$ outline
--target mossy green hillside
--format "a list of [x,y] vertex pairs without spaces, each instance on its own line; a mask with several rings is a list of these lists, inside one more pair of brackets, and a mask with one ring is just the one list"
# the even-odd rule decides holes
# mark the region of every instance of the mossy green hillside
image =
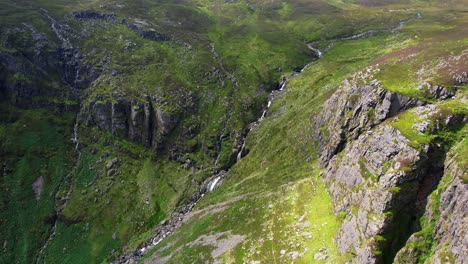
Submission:
[[[300,186],[311,177],[315,191],[323,194],[297,198],[299,204],[314,204],[315,210],[304,211],[312,224],[323,227],[320,233],[324,235],[312,244],[306,241],[300,242],[299,248],[306,246],[311,249],[302,260],[311,259],[322,247],[326,247],[334,260],[342,259],[334,247],[325,242],[334,240],[340,220],[331,209],[330,198],[325,191],[325,187],[317,175],[316,162],[308,117],[319,109],[320,105],[348,75],[367,65],[375,58],[393,50],[384,48],[390,43],[399,42],[399,36],[377,36],[369,39],[337,43],[328,53],[326,57],[314,63],[301,75],[289,81],[285,92],[272,105],[268,118],[252,131],[247,140],[248,155],[234,166],[220,189],[207,195],[200,203],[200,209],[225,201],[244,195],[260,197],[262,193],[267,193],[284,190],[291,186]],[[156,250],[169,246],[157,253],[159,257],[171,254],[168,252],[177,252],[170,261],[181,261],[183,256],[188,259],[199,250],[183,249],[177,250],[179,243],[188,243],[203,234],[212,234],[229,230],[234,234],[248,236],[244,244],[235,248],[226,257],[238,262],[249,260],[264,260],[286,262],[290,256],[281,256],[282,247],[294,251],[290,245],[271,245],[283,241],[289,242],[288,238],[284,237],[260,243],[254,239],[258,236],[245,226],[237,227],[236,222],[247,223],[251,221],[267,225],[269,203],[275,208],[275,200],[289,199],[286,193],[281,198],[274,197],[267,199],[256,199],[249,202],[255,204],[246,211],[251,213],[247,216],[237,213],[235,217],[222,219],[227,211],[236,210],[238,203],[242,205],[246,198],[229,206],[217,219],[217,213],[189,222],[178,233],[161,244]],[[287,226],[294,226],[300,217],[290,218],[277,216],[284,221],[283,230],[287,230]],[[327,221],[320,217],[334,219],[334,224],[327,226]],[[252,208],[265,208],[265,210],[256,210]],[[355,47],[366,47],[359,50]],[[221,227],[213,222],[218,224],[221,220]],[[256,252],[251,256],[249,252]],[[314,229],[313,234],[318,232]]]
[[[0,182],[2,192],[1,199],[0,222],[1,228],[0,237],[5,246],[5,250],[0,257],[0,262],[7,263],[14,259],[18,262],[24,263],[33,262],[39,249],[47,238],[53,224],[55,211],[55,193],[62,186],[67,175],[72,168],[75,155],[70,138],[73,115],[56,108],[24,110],[1,104],[0,109],[2,117],[0,124],[0,155],[3,167]],[[40,179],[43,179],[43,184],[39,184],[35,191],[32,184]]]
[[422,18],[415,20],[408,24],[401,30],[401,34],[405,35],[407,39],[401,44],[401,49],[378,60],[377,63],[382,70],[378,73],[376,77],[382,84],[385,89],[402,94],[421,99],[425,101],[431,101],[426,84],[437,85],[453,90],[460,88],[460,85],[454,77],[462,73],[464,68],[464,61],[466,57],[466,50],[468,46],[466,35],[466,14],[455,10],[449,10],[443,13],[437,12],[432,9],[423,9],[423,14]]
[[[60,219],[55,236],[46,250],[45,257],[48,263],[61,262],[94,263],[112,259],[120,254],[120,247],[129,252],[149,236],[153,227],[168,216],[179,201],[189,201],[194,190],[193,180],[199,182],[210,174],[219,156],[218,168],[230,163],[231,150],[248,123],[256,119],[269,92],[283,76],[287,76],[310,61],[311,52],[303,45],[309,41],[322,40],[321,47],[330,40],[372,29],[392,29],[402,20],[414,17],[419,10],[424,19],[408,22],[401,34],[380,34],[368,39],[338,42],[329,50],[325,57],[312,65],[300,76],[289,81],[287,89],[273,104],[266,118],[247,138],[246,157],[232,168],[221,189],[207,195],[199,205],[200,209],[244,195],[251,195],[231,204],[221,212],[195,217],[159,248],[174,241],[179,245],[192,242],[201,235],[227,231],[247,237],[246,242],[224,255],[226,261],[241,262],[245,259],[289,261],[289,255],[281,257],[281,251],[304,253],[301,259],[309,259],[324,246],[333,260],[342,260],[332,242],[339,227],[339,219],[333,215],[332,204],[318,175],[308,120],[345,78],[387,54],[409,47],[433,47],[421,45],[433,33],[444,37],[426,57],[437,56],[442,49],[453,49],[466,44],[457,33],[463,26],[465,13],[457,11],[461,5],[452,1],[450,10],[439,7],[436,2],[386,7],[364,7],[344,1],[244,1],[230,2],[204,1],[128,1],[121,5],[113,1],[83,1],[74,4],[64,1],[42,1],[23,1],[16,5],[1,1],[2,19],[0,30],[2,37],[9,27],[21,27],[17,21],[26,21],[58,43],[50,29],[49,21],[40,7],[44,8],[61,23],[68,23],[80,37],[72,41],[82,49],[83,62],[103,71],[101,75],[84,94],[84,105],[95,100],[115,100],[118,93],[129,99],[144,100],[146,94],[158,96],[165,102],[164,110],[181,116],[181,122],[168,139],[167,144],[182,144],[181,149],[196,149],[183,155],[194,161],[197,169],[193,172],[181,168],[181,164],[167,161],[168,157],[93,128],[80,126],[79,133],[81,155],[68,186],[72,191]],[[58,179],[69,174],[75,157],[71,143],[72,117],[68,116],[61,122],[44,121],[51,131],[30,130],[26,136],[10,123],[1,126],[2,142],[19,142],[25,138],[37,138],[27,144],[40,150],[50,148],[41,146],[54,134],[54,146],[65,145],[66,149],[50,149],[51,155],[63,158],[55,166]],[[40,231],[30,236],[27,231],[7,234],[8,254],[2,255],[7,263],[23,257],[17,261],[31,262],[45,239],[51,224],[41,225],[36,222],[33,226]],[[170,41],[158,42],[142,38],[124,24],[102,21],[76,21],[70,17],[70,12],[91,9],[103,13],[115,13],[118,20],[125,19],[131,24],[137,19],[146,21],[157,31],[170,37]],[[27,210],[22,214],[14,207],[9,207],[1,221],[17,225],[2,230],[30,230],[29,215],[53,215],[54,199],[46,180],[47,208],[37,214]],[[399,92],[413,95],[414,73],[381,76],[384,86]],[[201,255],[209,260],[208,246],[194,245],[176,252],[177,246],[172,247],[174,261],[195,260]],[[5,155],[11,162],[34,172],[47,161],[35,156],[22,163],[12,150]],[[18,177],[28,179],[20,183],[2,177],[2,184],[18,186],[14,193],[22,193],[24,188],[31,189],[34,173],[25,172]],[[303,215],[302,223],[311,222],[303,231],[312,233],[312,239],[295,234],[295,226]],[[182,95],[193,93],[196,99],[196,109],[185,110]],[[114,158],[118,158],[115,175],[109,176],[105,165]],[[411,83],[399,88],[395,80],[400,76],[407,76]],[[24,191],[29,197],[15,196],[20,205],[34,198],[33,193]],[[388,69],[404,72],[415,68],[391,64]],[[39,111],[25,111],[33,121],[46,114]],[[184,127],[196,127],[196,135],[189,137],[183,135]],[[15,80],[27,83],[33,78],[26,75],[16,75]],[[12,245],[16,234],[23,234],[21,246]],[[263,228],[271,233],[261,242],[253,238],[264,235]],[[0,52],[21,52],[2,47]],[[293,249],[289,242],[299,244],[298,250]],[[258,253],[248,250],[259,247]],[[448,18],[442,22],[441,13]],[[258,231],[258,222],[264,227]]]
[[[243,195],[240,201],[236,198],[226,201],[227,206],[222,205],[205,208],[205,211],[195,215],[171,238],[163,242],[156,248],[158,257],[170,257],[169,263],[189,262],[194,259],[201,261],[214,261],[210,251],[217,245],[202,245],[198,239],[202,233],[207,236],[223,233],[228,240],[236,235],[241,235],[245,240],[240,244],[235,245],[231,252],[225,251],[219,258],[226,262],[242,263],[248,261],[284,262],[291,261],[291,254],[295,254],[299,263],[305,262],[321,249],[326,248],[331,261],[343,262],[343,257],[338,254],[333,238],[340,224],[340,219],[332,214],[333,210],[330,199],[316,170],[310,167],[309,174],[310,178],[293,183],[285,184],[272,191],[265,189]],[[190,242],[188,247],[186,242]]]
[[[314,179],[316,156],[309,130],[309,117],[320,110],[320,106],[345,78],[362,68],[374,64],[387,55],[408,47],[408,38],[415,31],[392,35],[381,34],[367,39],[338,42],[329,50],[324,58],[316,62],[306,69],[303,74],[289,81],[285,92],[277,97],[269,111],[268,117],[253,130],[247,139],[247,155],[232,168],[220,189],[208,194],[198,205],[201,216],[188,221],[179,231],[156,247],[152,253],[154,258],[169,257],[169,263],[191,259],[210,260],[213,247],[207,246],[201,248],[196,239],[203,235],[212,235],[230,230],[232,236],[237,235],[246,236],[245,240],[220,258],[227,261],[240,262],[248,260],[265,260],[283,262],[290,261],[289,255],[276,255],[281,247],[274,246],[282,239],[273,239],[274,242],[257,242],[253,231],[248,228],[248,223],[253,220],[258,225],[268,225],[269,210],[274,210],[277,201],[288,200],[287,192],[279,198],[269,193],[283,190],[289,186],[300,185],[308,179]],[[311,198],[302,197],[300,203],[312,203],[323,209],[305,214],[318,226],[326,223],[317,216],[333,215],[332,211],[325,210],[319,205],[331,202],[326,196]],[[333,224],[327,231],[321,241],[333,240],[336,235],[336,228]],[[285,212],[281,218],[287,223],[283,228],[287,231],[287,226],[297,224],[297,219],[288,219]],[[336,260],[346,259],[346,256],[341,256],[331,247],[331,257]],[[263,193],[272,198],[249,200],[250,195],[261,198]],[[320,181],[314,185],[321,193],[325,187]],[[286,252],[294,251],[294,246],[284,245]],[[221,214],[214,210],[218,206],[224,208]],[[244,200],[253,205],[245,209]],[[410,44],[417,47],[421,42],[414,41]],[[320,249],[313,246],[315,254]],[[238,221],[246,225],[238,227]],[[309,244],[300,242],[300,247]],[[438,106],[453,103],[449,101]],[[250,214],[245,215],[244,209]],[[233,216],[231,211],[237,211]],[[284,236],[283,241],[289,241]],[[341,216],[334,216],[339,220]],[[266,228],[263,233],[268,234]],[[215,213],[206,213],[211,210]],[[271,203],[273,209],[269,209]]]
[[[178,163],[166,161],[167,157],[156,157],[151,150],[124,140],[118,140],[109,133],[100,131],[88,131],[80,126],[81,154],[69,187],[71,191],[68,201],[60,216],[58,228],[54,238],[50,243],[44,256],[47,262],[55,263],[59,260],[69,262],[81,261],[97,263],[104,259],[113,260],[120,252],[120,248],[127,246],[132,249],[152,233],[149,232],[172,212],[180,199],[185,195],[192,196],[192,191],[187,189],[191,185],[191,181],[205,177],[184,169]],[[112,168],[112,174],[106,166],[115,158],[119,160]],[[62,254],[66,254],[66,259],[61,258]],[[71,241],[80,241],[72,244]]]

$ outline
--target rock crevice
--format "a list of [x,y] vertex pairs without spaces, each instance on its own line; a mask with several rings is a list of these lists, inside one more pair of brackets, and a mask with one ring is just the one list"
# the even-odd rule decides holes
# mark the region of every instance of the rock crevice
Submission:
[[[425,211],[427,197],[436,189],[443,174],[446,149],[435,141],[423,144],[417,144],[393,125],[405,111],[413,111],[420,119],[413,127],[419,134],[429,133],[433,134],[450,126],[467,122],[462,113],[453,113],[435,103],[430,105],[420,100],[385,90],[372,76],[374,69],[370,68],[345,81],[326,103],[321,113],[310,118],[314,131],[313,137],[319,150],[319,164],[323,171],[322,175],[329,188],[335,207],[336,215],[346,215],[336,238],[337,246],[342,253],[353,253],[355,263],[391,263],[396,254],[405,244],[409,236],[420,229],[419,220]],[[447,99],[454,95],[435,85],[431,96],[437,99]],[[461,231],[449,230],[453,233]]]

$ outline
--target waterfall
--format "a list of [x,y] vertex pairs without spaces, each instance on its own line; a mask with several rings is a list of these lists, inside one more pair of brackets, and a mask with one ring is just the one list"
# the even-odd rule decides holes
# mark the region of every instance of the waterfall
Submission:
[[[323,57],[323,53],[318,49],[312,46],[315,43],[313,42],[309,42],[311,43],[307,43],[307,47],[311,50],[317,54],[315,55],[319,58],[322,58]],[[302,71],[305,67],[301,70]]]
[[216,185],[221,178],[222,177],[216,177],[218,178],[214,178],[216,179],[211,183],[209,187],[209,191],[213,191]]
[[237,155],[237,161],[240,161],[242,158],[242,153],[245,147],[246,143],[245,137],[243,140],[243,143]]
[[71,139],[72,143],[75,144],[75,151],[78,152],[79,147],[78,130],[79,126],[78,121],[78,117],[77,119],[74,126],[73,135]]

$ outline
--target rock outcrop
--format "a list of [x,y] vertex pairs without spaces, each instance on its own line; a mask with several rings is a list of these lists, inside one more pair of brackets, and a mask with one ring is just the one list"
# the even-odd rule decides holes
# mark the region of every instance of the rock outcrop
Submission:
[[103,97],[99,97],[81,111],[88,114],[83,116],[88,124],[110,132],[114,135],[126,138],[133,142],[142,144],[148,147],[152,147],[161,148],[164,137],[168,136],[178,123],[179,119],[178,114],[169,113],[164,110],[162,106],[157,103],[157,100],[147,97],[145,101],[127,100],[122,97],[118,97],[111,100],[107,100]]
[[[452,112],[438,103],[427,105],[422,101],[387,91],[372,76],[375,69],[369,68],[343,83],[342,87],[326,102],[322,112],[311,119],[314,135],[319,151],[319,164],[323,170],[322,175],[329,187],[337,215],[346,215],[336,239],[339,250],[343,253],[353,253],[355,263],[374,263],[391,262],[399,249],[403,246],[410,235],[419,230],[418,220],[424,212],[424,208],[429,194],[436,189],[444,170],[445,150],[442,146],[434,143],[428,137],[428,142],[418,143],[399,130],[394,123],[398,122],[403,112],[408,110],[420,119],[411,120],[413,130],[421,135],[434,134],[447,127],[466,122],[465,114]],[[428,90],[432,98],[445,99],[452,97],[453,93],[438,86],[432,86]],[[459,225],[453,229],[442,231],[450,237],[457,232],[462,232]]]
[[[20,26],[7,30],[4,37],[3,49],[0,53],[0,67],[1,71],[0,78],[0,89],[3,99],[21,107],[41,107],[56,104],[51,98],[67,98],[71,100],[77,99],[73,90],[83,89],[89,86],[91,82],[99,76],[100,71],[82,63],[82,56],[80,50],[72,44],[72,39],[77,38],[71,28],[58,22],[44,11],[56,40],[28,23],[24,23]],[[77,107],[67,106],[75,111]]]
[[425,210],[422,223],[421,231],[412,235],[408,240],[404,248],[399,251],[395,259],[395,263],[419,263],[423,261],[430,263],[464,263],[468,257],[468,205],[466,202],[468,199],[468,180],[467,168],[460,165],[457,154],[450,153],[445,163],[444,174],[440,185],[434,193],[430,195]]
[[[391,234],[399,223],[394,221],[404,220],[403,226],[409,226],[418,217],[415,206],[418,194],[428,173],[431,149],[427,146],[417,150],[410,146],[409,141],[396,129],[388,125],[381,125],[377,129],[362,134],[359,139],[349,144],[340,155],[333,157],[324,174],[324,178],[330,185],[331,194],[334,201],[336,213],[343,211],[347,215],[339,232],[337,239],[338,248],[343,252],[356,252],[356,263],[375,263],[388,256],[382,254],[384,248],[387,254],[392,251],[390,243],[403,243]],[[399,235],[403,235],[413,230],[398,230]]]
[[83,20],[91,20],[100,21],[102,20],[117,23],[115,22],[119,22],[115,13],[105,14],[101,13],[91,10],[85,10],[83,11],[76,11],[72,13],[72,15],[74,19]]
[[324,111],[317,116],[313,116],[312,123],[314,129],[313,139],[317,142],[320,153],[319,163],[326,166],[331,158],[344,148],[348,141],[357,139],[360,134],[379,124],[385,120],[396,115],[401,112],[415,106],[426,104],[422,101],[395,93],[383,89],[378,81],[373,79],[373,74],[378,70],[374,68],[370,67],[364,71],[357,74],[350,80],[345,80],[340,88],[331,97],[324,105]]
[[129,23],[128,26],[129,29],[135,31],[140,37],[155,41],[161,42],[162,41],[169,41],[170,39],[171,38],[157,31],[153,28],[151,26],[149,23],[143,20],[135,19],[134,23]]

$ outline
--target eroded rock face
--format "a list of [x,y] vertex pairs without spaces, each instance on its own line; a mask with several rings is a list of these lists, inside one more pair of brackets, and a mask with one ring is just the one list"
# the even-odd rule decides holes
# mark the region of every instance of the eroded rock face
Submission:
[[436,224],[433,235],[438,245],[433,258],[435,263],[439,262],[442,263],[446,260],[443,257],[445,245],[452,253],[456,264],[467,260],[468,258],[468,185],[466,181],[467,176],[467,172],[454,161],[450,159],[446,165],[446,173],[444,177],[454,177],[447,188],[443,193],[440,200],[440,217]]
[[169,41],[170,39],[171,38],[153,29],[149,23],[143,20],[136,20],[132,23],[128,24],[128,28],[136,32],[140,37],[155,41],[161,42],[162,41]]
[[415,106],[425,105],[422,101],[384,90],[377,81],[371,80],[374,69],[370,68],[363,73],[357,74],[350,80],[346,80],[338,90],[325,104],[322,112],[318,115],[313,117],[312,124],[314,131],[313,137],[318,146],[321,155],[319,161],[321,165],[327,165],[330,159],[341,150],[348,141],[357,139],[360,134],[368,130],[387,119],[394,116],[400,112]]
[[[420,233],[413,234],[408,240],[405,247],[397,253],[395,260],[396,263],[419,263],[421,259],[426,258],[429,263],[464,263],[468,257],[468,202],[468,184],[465,179],[468,177],[467,170],[460,166],[456,159],[452,155],[445,163],[444,175],[441,181],[441,185],[429,198],[425,210],[423,226],[421,228],[424,230],[429,230],[427,237]],[[433,239],[434,248],[423,248],[427,252],[421,252],[421,248],[415,247],[414,245],[427,243],[427,239]]]
[[99,96],[90,105],[84,106],[84,112],[89,114],[85,117],[88,125],[95,125],[101,129],[109,131],[114,135],[126,138],[133,142],[142,144],[146,146],[161,147],[159,144],[163,142],[165,136],[168,136],[178,123],[179,119],[177,114],[166,113],[159,104],[148,97],[146,101],[126,100],[125,97],[118,97],[111,101]]
[[[52,100],[46,100],[52,97],[76,99],[75,90],[85,88],[100,75],[101,71],[82,63],[82,55],[79,48],[73,46],[71,40],[77,38],[70,27],[60,23],[46,14],[52,30],[58,39],[54,39],[27,23],[23,23],[17,27],[5,30],[3,47],[6,51],[0,51],[0,93],[4,99],[17,106],[26,108],[56,105]],[[66,110],[78,111],[78,107],[72,107]]]
[[384,125],[363,134],[355,141],[346,146],[343,153],[331,159],[324,176],[325,180],[329,183],[332,197],[334,201],[336,213],[344,211],[347,215],[337,237],[337,245],[341,252],[347,252],[356,251],[356,263],[376,263],[380,258],[379,252],[384,245],[383,237],[387,237],[389,233],[393,231],[393,218],[405,214],[412,216],[417,194],[425,172],[423,168],[427,167],[428,155],[429,148],[424,148],[417,150],[408,145],[409,141],[396,129],[388,125]]
[[45,70],[51,73],[58,70],[54,68],[58,63],[58,58],[51,50],[56,49],[57,45],[48,39],[44,34],[38,33],[30,26],[26,26],[8,30],[4,35],[5,41],[3,48],[12,50],[16,47],[30,46],[29,52],[20,52],[14,53],[12,52],[0,51],[0,92],[4,100],[7,100],[14,105],[22,107],[39,107],[47,104],[44,102],[38,102],[33,98],[41,96],[57,96],[60,91],[41,86],[37,80],[43,79],[47,80],[49,79],[44,71]]
[[[436,188],[443,173],[446,149],[436,145],[416,145],[408,139],[392,125],[397,115],[404,111],[411,109],[419,119],[412,128],[419,133],[434,133],[449,126],[466,122],[466,118],[462,115],[447,112],[436,104],[428,105],[424,102],[384,90],[376,79],[371,81],[374,70],[371,68],[356,75],[350,80],[345,81],[335,94],[326,102],[322,112],[310,119],[314,130],[313,137],[317,143],[319,151],[319,164],[323,171],[322,175],[329,186],[336,214],[346,215],[336,239],[339,250],[343,253],[354,253],[353,261],[357,263],[379,263],[392,260],[396,253],[404,244],[409,236],[418,230],[418,220],[423,212],[428,195]],[[429,90],[431,98],[446,99],[452,97],[453,93],[441,87],[431,86]],[[464,227],[458,226],[453,229],[442,231],[450,237]],[[465,234],[457,234],[460,238]]]

